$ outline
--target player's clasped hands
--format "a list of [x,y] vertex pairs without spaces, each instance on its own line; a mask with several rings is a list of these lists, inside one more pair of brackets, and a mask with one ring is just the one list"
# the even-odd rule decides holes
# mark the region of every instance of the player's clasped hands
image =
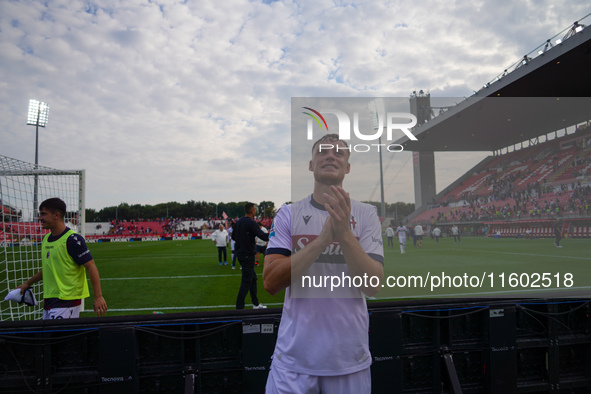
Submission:
[[351,203],[349,193],[339,186],[331,186],[332,195],[325,193],[324,196],[328,202],[323,205],[330,215],[327,221],[331,218],[334,236],[338,239],[342,235],[349,231],[350,231],[350,221]]

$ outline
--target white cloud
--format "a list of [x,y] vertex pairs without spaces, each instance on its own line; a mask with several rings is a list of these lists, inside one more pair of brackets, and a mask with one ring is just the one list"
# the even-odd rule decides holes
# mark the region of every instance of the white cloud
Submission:
[[[513,1],[500,4],[495,1],[274,1],[164,1],[116,0],[88,1],[70,0],[46,1],[0,1],[0,71],[0,154],[32,162],[34,157],[34,131],[24,125],[29,97],[50,103],[49,125],[40,134],[40,164],[60,168],[85,168],[87,172],[87,206],[98,209],[123,202],[144,204],[168,201],[206,200],[210,201],[271,200],[279,204],[290,199],[290,98],[301,96],[408,96],[412,90],[424,89],[441,96],[466,96],[541,43],[588,12],[586,1]],[[414,200],[409,165],[393,184],[388,199]],[[441,185],[460,176],[462,169],[442,166]],[[391,169],[385,175],[393,178],[398,170]]]

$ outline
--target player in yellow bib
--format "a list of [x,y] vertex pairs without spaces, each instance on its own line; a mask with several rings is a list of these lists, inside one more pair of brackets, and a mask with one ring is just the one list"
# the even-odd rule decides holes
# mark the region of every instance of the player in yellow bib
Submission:
[[75,318],[79,317],[81,306],[81,300],[88,297],[89,293],[86,277],[87,272],[94,291],[94,311],[99,316],[103,316],[108,309],[102,293],[98,270],[83,237],[67,227],[64,221],[66,210],[66,205],[60,198],[51,198],[41,203],[39,210],[39,220],[45,230],[49,228],[50,232],[44,236],[42,244],[42,269],[19,287],[22,292],[38,281],[43,280],[43,290],[44,306],[43,319],[56,319]]

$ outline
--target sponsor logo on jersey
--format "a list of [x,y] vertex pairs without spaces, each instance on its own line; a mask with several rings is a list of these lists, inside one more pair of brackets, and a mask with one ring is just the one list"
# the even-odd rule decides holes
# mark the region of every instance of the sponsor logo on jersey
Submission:
[[311,218],[311,215],[307,215],[303,216],[303,219],[306,226]]
[[[338,241],[334,241],[328,245],[324,251],[320,254],[316,260],[316,262],[323,263],[339,263],[346,264],[344,257],[341,246]],[[315,235],[301,235],[297,236],[292,236],[292,244],[294,249],[291,253],[295,253],[304,248],[318,236]]]

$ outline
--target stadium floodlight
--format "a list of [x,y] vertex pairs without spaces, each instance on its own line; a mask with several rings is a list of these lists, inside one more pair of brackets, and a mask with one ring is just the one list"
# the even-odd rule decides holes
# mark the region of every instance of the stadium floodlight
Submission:
[[[35,168],[38,169],[38,149],[39,127],[46,127],[48,120],[49,105],[47,103],[32,99],[30,99],[29,104],[28,116],[27,121],[27,125],[34,125],[36,128],[35,153]],[[35,218],[37,215],[38,179],[38,175],[35,176],[33,209]]]
[[562,39],[558,39],[555,41],[556,45],[558,45],[562,43]]
[[[570,28],[566,34],[562,39],[561,42],[565,40],[582,31],[585,27],[585,25],[579,24],[578,21],[575,21],[571,28]],[[559,44],[558,40],[557,40],[556,44]]]
[[31,99],[29,102],[29,109],[28,114],[27,125],[33,125],[41,127],[45,127],[47,123],[48,119],[49,106],[47,103],[38,101],[38,100]]

